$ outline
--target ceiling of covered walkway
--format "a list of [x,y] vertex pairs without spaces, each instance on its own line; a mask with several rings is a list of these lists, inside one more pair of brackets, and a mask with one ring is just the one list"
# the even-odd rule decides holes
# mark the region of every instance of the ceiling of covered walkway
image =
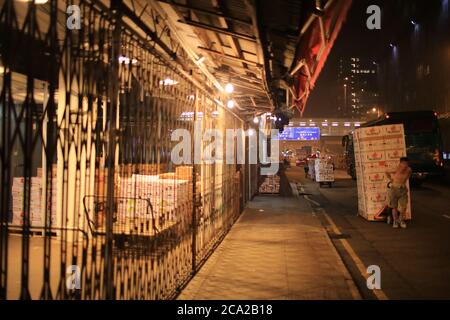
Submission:
[[121,4],[125,18],[140,27],[145,36],[156,42],[155,47],[174,61],[200,83],[207,83],[206,87],[221,99],[227,99],[224,90],[225,84],[232,83],[234,87],[231,97],[235,102],[235,111],[245,119],[267,112],[284,112],[292,114],[296,108],[302,115],[308,97],[338,34],[351,4],[351,0],[154,0],[124,0]]

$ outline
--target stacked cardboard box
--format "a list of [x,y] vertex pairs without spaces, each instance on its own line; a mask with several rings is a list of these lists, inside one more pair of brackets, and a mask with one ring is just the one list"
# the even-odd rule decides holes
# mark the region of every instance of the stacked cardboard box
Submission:
[[175,170],[175,175],[177,179],[192,181],[193,166],[177,166]]
[[[52,226],[58,226],[57,213],[57,206],[58,188],[58,184],[56,176],[52,176],[52,180],[51,191],[51,200],[49,204],[46,205],[50,207],[51,221]],[[45,215],[44,217],[43,224],[45,224]],[[46,189],[49,190],[49,188]]]
[[315,164],[314,168],[315,176],[315,180],[318,182],[330,182],[334,181],[334,173],[333,166],[328,160],[324,159],[315,159]]
[[[397,168],[400,158],[406,156],[405,139],[403,125],[399,124],[389,125],[355,129],[354,140],[355,163],[357,178],[358,200],[358,208],[359,214],[370,221],[383,219],[382,214],[387,207],[387,186],[388,180],[386,172],[393,172]],[[406,219],[411,219],[411,207],[409,203],[406,215]]]
[[[118,192],[119,198],[118,202],[117,215],[119,222],[121,222],[128,217],[144,217],[148,214],[146,201],[145,199],[149,198],[149,195],[156,192],[156,187],[152,188],[151,184],[153,180],[158,180],[157,176],[134,175],[134,174],[130,177],[121,177],[119,183]],[[153,192],[149,189],[155,189],[155,191]],[[143,200],[139,200],[140,196]]]
[[[51,191],[49,191],[51,194],[51,198],[50,203],[47,203],[47,210],[50,210],[51,218],[51,222],[52,226],[57,226],[57,199],[58,191],[57,170],[57,166],[53,164],[52,168],[51,177]],[[42,179],[46,179],[46,178],[43,174],[42,168],[38,168],[37,171],[37,177],[41,177],[41,182],[42,181],[44,181]],[[42,221],[41,225],[43,226],[45,223],[45,217],[46,216],[42,217]],[[46,187],[48,191],[50,187],[50,186],[47,185]],[[41,191],[43,187],[43,183],[41,183]]]
[[[37,177],[31,177],[30,180],[29,190],[27,185],[25,182],[25,178],[21,177],[13,178],[12,191],[12,225],[23,225],[28,216],[29,217],[30,225],[33,226],[42,226],[41,216],[41,178]],[[28,191],[30,192],[29,207],[29,212],[25,206],[24,199]]]
[[192,189],[188,180],[172,179],[170,175],[165,174],[163,179],[157,175],[150,176],[133,174],[131,178],[121,177],[119,185],[119,198],[117,212],[118,221],[122,222],[130,218],[137,219],[148,219],[150,214],[148,206],[148,200],[151,203],[156,220],[160,223],[164,223],[164,221],[175,221],[182,218],[187,214],[188,205],[192,200]]
[[280,191],[280,177],[277,175],[269,175],[265,177],[265,179],[259,189],[259,193],[279,193]]
[[[14,177],[11,190],[12,202],[12,216],[10,220],[12,225],[23,225],[25,220],[29,216],[30,226],[35,227],[41,227],[45,225],[45,218],[42,213],[45,205],[49,208],[51,216],[51,222],[54,227],[57,223],[57,216],[56,212],[57,204],[57,168],[55,164],[52,168],[51,178],[52,186],[51,199],[50,203],[46,204],[42,202],[43,183],[41,182],[47,177],[43,177],[43,173],[42,168],[37,168],[37,177],[31,177],[29,183],[26,183],[26,179],[23,177]],[[24,199],[27,192],[30,191],[29,208],[29,213],[25,206]]]

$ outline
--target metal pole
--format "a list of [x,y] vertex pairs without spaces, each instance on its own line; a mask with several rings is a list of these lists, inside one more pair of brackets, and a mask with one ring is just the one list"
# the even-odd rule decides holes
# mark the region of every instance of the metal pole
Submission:
[[121,16],[119,8],[122,0],[111,0],[111,7],[115,20],[115,24],[112,37],[112,41],[110,77],[111,83],[109,95],[109,105],[107,109],[108,150],[107,159],[107,168],[108,172],[107,179],[106,232],[105,255],[104,299],[114,299],[114,269],[113,248],[113,221],[114,199],[114,189],[115,185],[114,176],[114,169],[115,161],[117,114],[119,102],[118,96],[119,92],[119,65],[118,58],[120,54],[121,46]]
[[197,231],[197,219],[196,215],[197,213],[196,180],[196,174],[195,151],[195,145],[197,136],[196,133],[196,128],[199,98],[199,92],[198,87],[196,90],[194,107],[193,130],[193,137],[191,141],[191,156],[193,160],[192,165],[192,181],[193,199],[192,224],[192,242],[191,246],[192,254],[192,274],[195,274],[196,268],[196,251],[197,245],[196,241]]

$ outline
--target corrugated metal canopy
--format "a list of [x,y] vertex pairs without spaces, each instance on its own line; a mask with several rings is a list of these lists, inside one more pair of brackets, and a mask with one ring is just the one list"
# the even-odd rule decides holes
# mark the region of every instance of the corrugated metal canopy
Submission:
[[[231,97],[236,103],[237,112],[244,117],[248,117],[277,109],[297,108],[302,112],[311,88],[324,62],[333,43],[332,40],[340,29],[340,23],[335,19],[344,17],[352,0],[282,0],[276,1],[266,0],[125,0],[125,4],[151,28],[157,29],[157,22],[154,16],[146,15],[146,7],[153,7],[166,22],[167,28],[174,34],[196,68],[220,91],[226,83],[230,82],[236,87]],[[289,91],[287,102],[284,94],[280,100],[278,93],[280,89]],[[162,40],[167,44],[173,40]],[[164,31],[159,35],[164,38]]]

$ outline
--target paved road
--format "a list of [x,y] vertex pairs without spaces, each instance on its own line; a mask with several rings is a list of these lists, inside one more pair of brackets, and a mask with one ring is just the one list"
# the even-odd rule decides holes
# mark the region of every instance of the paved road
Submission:
[[[357,196],[356,183],[341,173],[333,188],[319,188],[316,183],[304,178],[304,174],[302,170],[296,167],[289,169],[289,177],[303,186],[304,191],[315,209],[322,218],[324,225],[328,225],[332,239],[333,231],[339,235],[334,237],[333,242],[341,255],[347,267],[354,278],[363,297],[367,299],[381,298],[378,291],[376,296],[373,291],[367,289],[366,280],[367,273],[363,277],[361,263],[365,269],[370,265],[378,265],[381,269],[381,283],[383,296],[392,299],[450,299],[450,187],[442,183],[430,182],[412,190],[412,211],[413,219],[406,230],[400,229],[393,229],[387,224],[380,222],[369,222],[357,216]],[[333,230],[330,226],[334,224],[340,232]],[[326,215],[331,219],[331,223],[327,220]]]

